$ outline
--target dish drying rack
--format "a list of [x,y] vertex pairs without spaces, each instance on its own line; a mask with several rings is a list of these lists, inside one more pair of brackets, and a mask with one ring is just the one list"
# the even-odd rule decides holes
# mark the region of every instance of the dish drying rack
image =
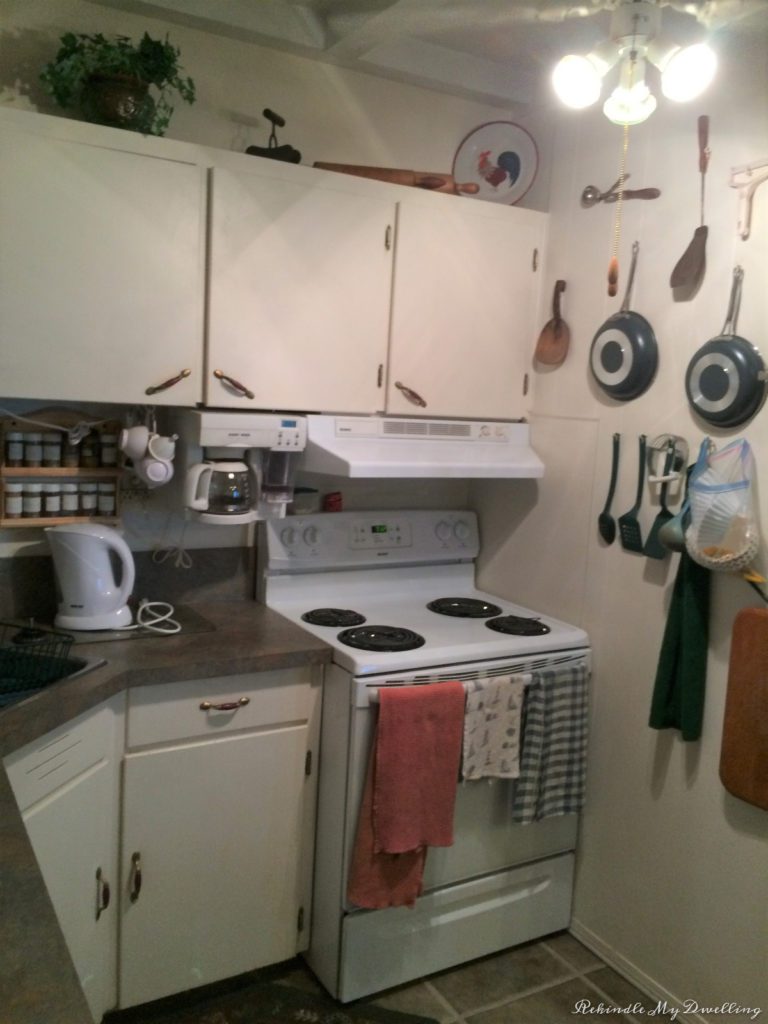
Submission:
[[68,666],[68,656],[74,637],[67,633],[37,626],[32,619],[28,625],[21,625],[12,622],[0,621],[0,708],[26,696],[65,676]]

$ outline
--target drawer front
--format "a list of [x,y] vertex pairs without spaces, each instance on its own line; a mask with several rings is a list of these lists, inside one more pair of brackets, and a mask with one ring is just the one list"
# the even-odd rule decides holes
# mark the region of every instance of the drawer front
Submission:
[[231,732],[268,727],[288,722],[301,722],[310,719],[320,679],[320,671],[315,665],[265,672],[185,681],[181,683],[158,684],[130,690],[128,700],[127,745],[129,749],[199,737],[213,737]]
[[124,708],[124,694],[120,694],[5,757],[4,762],[11,785],[19,807],[23,811],[95,765],[112,757],[119,751],[121,737],[118,733]]

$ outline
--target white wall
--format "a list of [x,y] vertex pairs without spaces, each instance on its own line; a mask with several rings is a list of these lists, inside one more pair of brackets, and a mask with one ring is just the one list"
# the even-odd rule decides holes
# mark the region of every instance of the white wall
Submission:
[[[744,243],[736,235],[737,196],[728,185],[729,167],[768,156],[768,74],[765,39],[743,39],[729,51],[707,102],[671,109],[664,99],[648,122],[629,132],[630,187],[657,186],[663,191],[660,200],[626,202],[620,253],[622,280],[618,299],[606,297],[606,276],[614,207],[581,208],[578,197],[588,182],[605,188],[617,178],[622,133],[596,111],[561,116],[553,161],[550,235],[544,293],[550,295],[555,278],[567,279],[563,313],[572,330],[571,350],[561,368],[536,371],[533,437],[548,470],[536,493],[487,482],[471,489],[484,526],[482,582],[512,597],[576,621],[588,629],[595,649],[588,799],[581,839],[573,926],[577,933],[654,994],[716,1007],[727,1001],[768,1008],[768,814],[729,795],[718,780],[718,768],[731,627],[737,608],[759,603],[744,581],[731,577],[714,577],[705,719],[701,742],[684,744],[674,732],[655,733],[647,725],[654,674],[678,556],[657,563],[600,541],[595,524],[607,491],[612,433],[622,434],[622,456],[615,513],[625,512],[633,503],[637,477],[637,435],[671,432],[686,436],[694,453],[706,433],[719,444],[746,435],[756,452],[764,538],[768,536],[768,410],[739,430],[713,431],[689,412],[684,389],[685,367],[698,347],[722,329],[734,263],[744,265],[745,277],[739,332],[768,354],[768,183],[755,196],[752,238]],[[587,363],[592,338],[602,321],[620,305],[633,239],[641,245],[632,307],[652,322],[660,347],[658,378],[643,396],[626,404],[609,400],[592,382]],[[674,303],[668,277],[698,223],[697,116],[711,115],[711,160],[707,182],[707,274],[693,301]],[[658,508],[647,488],[642,518],[644,536]]]

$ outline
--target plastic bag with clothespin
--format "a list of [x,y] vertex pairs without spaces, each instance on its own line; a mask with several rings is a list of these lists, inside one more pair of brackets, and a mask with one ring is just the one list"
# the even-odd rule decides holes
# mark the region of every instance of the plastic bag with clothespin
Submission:
[[749,570],[759,551],[760,536],[754,491],[754,461],[751,448],[745,439],[735,440],[718,451],[708,437],[702,444],[698,460],[691,473],[689,486],[690,522],[685,535],[686,548],[691,558],[706,569],[744,574]]

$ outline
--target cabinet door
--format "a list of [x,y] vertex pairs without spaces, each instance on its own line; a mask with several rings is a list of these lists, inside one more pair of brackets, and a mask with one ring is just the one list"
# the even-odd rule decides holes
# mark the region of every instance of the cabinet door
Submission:
[[[392,201],[348,193],[322,184],[310,185],[216,168],[213,173],[210,263],[210,294],[206,403],[213,406],[360,413],[384,410],[383,372],[387,349],[394,208]],[[252,399],[211,374],[217,369],[252,392]]]
[[94,1020],[100,1021],[104,1013],[117,1005],[117,958],[118,810],[122,712],[122,694],[33,743],[6,759],[8,774],[61,929]]
[[[309,910],[311,871],[305,848],[307,822],[313,823],[314,778],[305,774],[308,734],[307,722],[176,747],[129,754],[125,763],[123,805],[123,886],[121,940],[120,1007],[134,1005],[293,957],[301,945],[298,921],[300,906]],[[136,889],[135,855],[139,856],[142,882],[138,899],[130,900]]]
[[147,404],[147,389],[191,371],[174,386],[151,395],[151,403],[193,404],[202,398],[201,378],[203,338],[204,241],[203,236],[204,172],[190,164],[51,139],[5,129],[0,136],[0,378],[3,396]]
[[[533,250],[541,244],[543,215],[526,211],[514,211],[478,201],[434,196],[431,202],[404,202],[399,205],[387,403],[387,412],[398,414],[490,418],[517,418],[525,414],[524,375],[535,338],[534,316],[537,304],[538,280],[532,266]],[[414,404],[403,388],[412,389],[427,405]]]

